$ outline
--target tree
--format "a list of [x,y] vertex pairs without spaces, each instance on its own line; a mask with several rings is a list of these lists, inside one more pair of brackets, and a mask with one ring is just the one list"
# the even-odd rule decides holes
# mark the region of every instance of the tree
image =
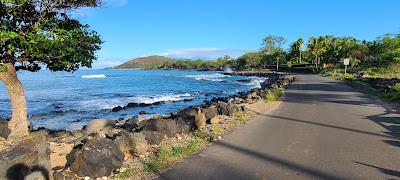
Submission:
[[26,106],[26,101],[23,86],[19,80],[16,72],[19,70],[25,70],[35,72],[45,67],[52,71],[74,71],[81,67],[91,67],[92,62],[96,59],[95,51],[100,49],[101,40],[97,33],[89,29],[88,25],[81,24],[78,20],[71,18],[70,13],[72,10],[83,7],[96,7],[101,3],[96,0],[59,0],[55,1],[35,0],[1,0],[0,9],[0,19],[1,23],[0,28],[0,80],[4,83],[10,98],[12,109],[12,117],[8,124],[11,131],[9,135],[8,139],[13,139],[28,135],[28,124]]
[[262,53],[257,51],[253,51],[255,52],[248,52],[243,55],[242,56],[238,58],[238,65],[239,65],[238,69],[246,69],[259,68],[260,63],[262,58]]
[[276,59],[276,64],[277,68],[276,69],[278,72],[279,65],[279,61],[281,57],[281,52],[284,52],[282,48],[283,45],[286,41],[284,37],[280,36],[275,36],[269,35],[263,39],[263,46],[264,46],[261,51],[263,52],[267,55],[271,55],[275,54]]
[[310,52],[314,57],[315,58],[314,61],[315,67],[317,71],[319,70],[319,66],[321,61],[321,57],[322,55],[326,50],[326,38],[322,37],[317,38],[311,37],[309,40],[308,47]]
[[302,55],[302,51],[301,49],[304,42],[302,38],[299,38],[299,39],[291,44],[290,49],[288,54],[288,58],[290,58],[287,60],[297,60],[299,64],[300,62],[301,64]]
[[225,55],[225,56],[217,58],[216,61],[216,63],[220,70],[221,68],[222,70],[226,68],[230,65],[232,65],[234,59],[228,55]]
[[299,53],[299,63],[303,62],[302,61],[302,50],[301,49],[304,43],[303,39],[301,38],[299,38],[296,42],[296,47]]

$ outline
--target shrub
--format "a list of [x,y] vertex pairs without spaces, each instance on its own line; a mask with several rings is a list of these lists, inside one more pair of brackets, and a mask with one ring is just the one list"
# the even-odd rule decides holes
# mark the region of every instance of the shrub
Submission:
[[272,89],[268,91],[264,99],[267,101],[265,102],[273,102],[278,100],[283,94],[284,89],[282,88],[275,88],[277,89]]

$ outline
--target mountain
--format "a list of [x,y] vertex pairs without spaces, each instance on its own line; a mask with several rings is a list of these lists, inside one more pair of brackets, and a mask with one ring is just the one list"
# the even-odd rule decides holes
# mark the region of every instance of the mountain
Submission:
[[174,60],[166,57],[160,56],[149,56],[147,57],[142,57],[131,60],[124,63],[113,68],[114,69],[156,69],[165,64],[172,63],[174,62]]

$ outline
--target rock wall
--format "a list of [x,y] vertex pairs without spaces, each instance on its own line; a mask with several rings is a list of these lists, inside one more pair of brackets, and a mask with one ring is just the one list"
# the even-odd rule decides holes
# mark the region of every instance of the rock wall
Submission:
[[[200,105],[188,107],[177,112],[173,112],[168,116],[156,116],[147,120],[139,121],[137,117],[121,122],[102,119],[95,119],[90,122],[81,130],[73,132],[52,132],[45,129],[38,132],[32,133],[32,138],[23,140],[14,146],[0,152],[0,179],[4,179],[12,177],[11,179],[17,179],[22,176],[38,176],[42,175],[45,179],[49,177],[50,167],[49,158],[50,152],[46,132],[50,133],[50,137],[57,142],[60,141],[73,141],[74,148],[67,156],[67,162],[64,167],[60,167],[54,168],[53,179],[75,179],[79,177],[101,178],[105,176],[109,176],[119,168],[128,159],[143,155],[159,144],[165,139],[176,136],[177,134],[188,133],[197,129],[202,129],[208,124],[216,124],[220,123],[219,116],[229,116],[233,117],[238,112],[246,110],[244,104],[253,103],[265,97],[269,90],[287,85],[294,80],[294,77],[288,74],[279,74],[243,72],[237,75],[260,76],[269,76],[268,80],[261,84],[261,88],[255,88],[248,92],[244,92],[233,96],[221,98],[215,98]],[[0,125],[0,132],[7,133],[6,127]],[[140,104],[132,104],[125,107],[132,106],[140,106]]]

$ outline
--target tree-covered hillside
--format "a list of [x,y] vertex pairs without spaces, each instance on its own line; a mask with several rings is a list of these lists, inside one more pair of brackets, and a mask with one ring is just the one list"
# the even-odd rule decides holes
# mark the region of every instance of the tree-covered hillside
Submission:
[[160,56],[154,56],[139,58],[125,63],[114,68],[117,69],[162,69],[207,70],[222,70],[228,66],[235,70],[276,70],[277,67],[283,66],[289,69],[296,65],[305,67],[311,71],[318,72],[329,69],[343,69],[343,60],[348,57],[350,60],[349,72],[358,73],[374,77],[400,77],[400,34],[387,34],[372,41],[360,40],[350,37],[322,36],[316,37],[312,37],[305,41],[301,38],[290,44],[289,48],[283,48],[286,41],[284,37],[278,36],[267,36],[262,41],[262,46],[257,51],[248,52],[237,58],[226,56],[213,60],[174,60]]
[[166,57],[160,56],[150,56],[146,57],[142,57],[131,60],[124,63],[113,68],[116,69],[158,69],[162,67],[165,64],[173,63],[174,60],[170,59]]

